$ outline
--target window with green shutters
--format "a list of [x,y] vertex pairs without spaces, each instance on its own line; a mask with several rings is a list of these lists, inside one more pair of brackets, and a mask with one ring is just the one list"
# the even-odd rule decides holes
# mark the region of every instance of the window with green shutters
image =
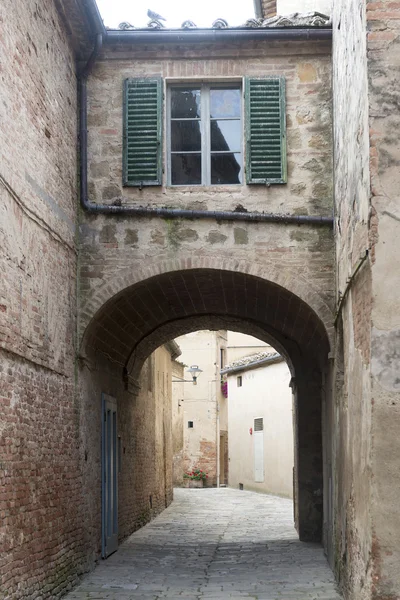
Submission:
[[124,127],[123,150],[123,186],[146,186],[162,184],[162,78],[131,78],[124,81]]
[[[259,78],[246,77],[244,94],[246,148],[235,147],[230,129],[240,126],[240,113],[215,113],[221,103],[225,111],[231,108],[233,94],[241,93],[240,87],[204,83],[199,87],[194,84],[170,89],[167,111],[168,157],[162,157],[163,82],[161,78],[131,78],[124,81],[124,99],[123,182],[124,186],[137,186],[162,185],[163,165],[168,166],[167,185],[210,185],[242,183],[241,175],[232,175],[232,164],[241,172],[241,155],[246,157],[246,184],[283,184],[287,182],[286,150],[285,79],[279,76]],[[199,115],[187,100],[178,102],[171,94],[194,98],[198,107]],[[191,111],[189,115],[175,113],[179,108]],[[230,103],[220,101],[220,97],[230,97]],[[189,129],[194,130],[193,137],[188,136]],[[217,98],[214,108],[212,93]],[[240,140],[240,132],[236,137]]]
[[285,106],[285,79],[281,77],[267,77],[263,78],[246,78],[245,93],[246,121],[246,184],[281,184],[287,182],[286,155],[286,129]]

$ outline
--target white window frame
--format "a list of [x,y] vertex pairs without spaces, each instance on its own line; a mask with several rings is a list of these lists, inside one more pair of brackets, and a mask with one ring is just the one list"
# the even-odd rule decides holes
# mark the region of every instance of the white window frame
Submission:
[[[245,182],[245,172],[244,135],[244,89],[242,79],[226,81],[221,80],[181,81],[166,81],[166,134],[167,143],[166,148],[167,158],[166,162],[167,166],[167,186],[176,188],[189,187],[199,188],[204,187],[239,186],[243,186]],[[200,104],[201,150],[202,182],[199,184],[171,184],[171,90],[176,88],[187,89],[200,89]],[[240,118],[229,117],[215,119],[218,120],[240,120],[241,125],[240,130],[240,140],[238,150],[225,151],[220,153],[240,153],[241,159],[241,172],[242,182],[230,184],[211,184],[211,148],[210,105],[210,88],[224,89],[222,88],[239,89],[241,92],[241,113]],[[200,151],[193,151],[195,155]]]

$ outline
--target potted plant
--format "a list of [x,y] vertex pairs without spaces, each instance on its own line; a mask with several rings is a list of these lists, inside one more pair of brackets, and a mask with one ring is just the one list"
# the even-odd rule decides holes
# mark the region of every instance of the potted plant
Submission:
[[208,474],[201,469],[196,468],[183,474],[185,487],[194,488],[202,488],[204,484],[208,478]]

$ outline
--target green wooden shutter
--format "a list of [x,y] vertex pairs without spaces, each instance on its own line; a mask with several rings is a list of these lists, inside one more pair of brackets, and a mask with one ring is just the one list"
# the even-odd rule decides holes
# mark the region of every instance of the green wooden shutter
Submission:
[[245,95],[246,117],[246,180],[248,184],[281,184],[287,182],[286,155],[286,127],[285,104],[285,79],[281,77],[266,77],[264,78],[246,78]]
[[162,78],[131,78],[124,81],[124,127],[123,150],[123,186],[139,186],[162,185]]

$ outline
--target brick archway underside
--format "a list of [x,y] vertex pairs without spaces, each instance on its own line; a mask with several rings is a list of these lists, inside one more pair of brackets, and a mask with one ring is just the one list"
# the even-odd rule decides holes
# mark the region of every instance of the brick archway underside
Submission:
[[300,539],[307,541],[320,541],[322,529],[322,492],[323,488],[321,406],[323,372],[326,368],[330,347],[325,326],[312,308],[292,292],[275,283],[243,272],[205,268],[174,271],[153,276],[137,283],[112,296],[97,312],[86,329],[82,343],[81,355],[89,359],[98,352],[104,354],[121,373],[125,380],[129,391],[135,393],[139,373],[145,360],[158,346],[182,334],[201,329],[230,329],[251,334],[273,344],[286,358],[294,377],[296,436],[296,477],[295,494],[297,501],[296,518]]
[[329,343],[324,325],[312,309],[302,300],[286,289],[276,284],[248,274],[210,269],[193,269],[157,275],[127,288],[107,301],[94,317],[86,330],[82,344],[82,353],[92,350],[106,354],[113,362],[120,365],[130,375],[135,365],[135,356],[143,360],[158,346],[172,338],[200,328],[242,330],[270,341],[284,354],[288,361],[294,363],[306,356],[318,364],[325,363],[329,350]]

